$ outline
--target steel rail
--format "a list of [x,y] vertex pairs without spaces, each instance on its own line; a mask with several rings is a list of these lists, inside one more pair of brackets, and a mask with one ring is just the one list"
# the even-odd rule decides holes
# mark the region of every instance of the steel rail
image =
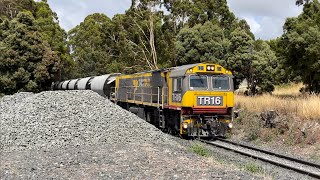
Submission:
[[[246,152],[229,147],[219,144],[218,144],[213,141],[199,140],[207,144],[213,145],[217,147],[232,151],[240,154],[243,155],[250,157],[267,162],[271,164],[273,164],[280,167],[296,171],[296,172],[307,175],[314,178],[320,179],[320,174],[301,169],[284,163],[278,162],[279,161],[269,159],[262,156],[252,154],[248,152]],[[233,144],[235,142],[229,144],[231,144],[239,147],[246,148],[237,144],[238,143]],[[254,150],[262,153],[263,153],[260,149],[256,148],[258,150]],[[316,166],[308,165],[308,166],[319,168],[318,167],[317,163]],[[265,154],[272,155],[272,152],[267,152],[269,153],[265,153]],[[293,162],[298,163],[297,161],[286,159]],[[307,165],[307,164],[303,163],[301,163],[299,164]],[[314,163],[309,162],[308,164],[313,164]],[[253,150],[255,149],[248,148],[246,149],[250,149]],[[221,142],[226,142],[228,143],[227,141],[223,141]],[[282,158],[280,157],[279,157],[277,158]],[[285,159],[285,158],[283,158],[281,159]],[[300,160],[298,161],[303,161],[301,160]]]
[[217,140],[232,144],[238,146],[257,151],[274,156],[284,159],[288,160],[302,164],[315,167],[320,169],[320,164],[315,163],[303,160],[288,156],[276,153],[263,149],[247,145],[232,141],[220,138],[217,138]]

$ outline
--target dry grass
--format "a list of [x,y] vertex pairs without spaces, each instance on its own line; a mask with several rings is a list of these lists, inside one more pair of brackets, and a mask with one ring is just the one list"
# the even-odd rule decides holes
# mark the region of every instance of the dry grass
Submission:
[[[240,116],[236,119],[236,123],[233,132],[233,136],[237,139],[243,139],[260,143],[264,145],[278,147],[284,145],[285,149],[289,147],[293,150],[292,152],[318,161],[320,157],[320,95],[312,95],[302,94],[298,91],[304,86],[301,84],[292,84],[283,86],[276,87],[275,91],[271,94],[267,94],[253,97],[238,95],[235,96],[235,104],[237,109],[242,109],[240,112]],[[275,110],[278,115],[275,120],[276,124],[273,128],[268,127],[260,116],[261,113],[270,110]]]
[[320,95],[312,95],[303,97],[295,98],[280,98],[276,96],[268,95],[257,96],[251,97],[239,95],[235,97],[235,103],[237,107],[244,108],[252,112],[256,112],[260,113],[261,112],[270,110],[274,110],[282,114],[290,114],[295,115],[300,118],[304,120],[320,120]]
[[303,120],[320,120],[320,95],[302,95],[299,91],[303,85],[301,84],[294,84],[290,85],[282,86],[276,88],[272,95],[266,94],[264,95],[251,97],[247,96],[236,95],[235,99],[235,103],[237,107],[244,108],[251,112],[255,112],[259,113],[264,111],[273,110],[277,111],[279,113],[286,115],[288,114],[296,116]]
[[291,84],[279,86],[276,86],[274,92],[271,94],[278,96],[297,96],[301,95],[300,90],[300,89],[304,87],[305,86],[301,83],[297,83],[299,84]]

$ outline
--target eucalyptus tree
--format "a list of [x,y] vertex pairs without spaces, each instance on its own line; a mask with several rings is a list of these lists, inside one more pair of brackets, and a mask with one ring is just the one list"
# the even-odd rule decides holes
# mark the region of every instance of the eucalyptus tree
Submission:
[[117,15],[112,19],[114,26],[113,35],[113,39],[115,47],[115,52],[113,55],[122,62],[124,65],[123,71],[128,72],[135,72],[143,70],[157,69],[170,66],[171,59],[174,59],[174,53],[171,53],[174,48],[174,43],[173,41],[175,37],[170,30],[166,28],[169,25],[164,21],[165,16],[161,10],[157,10],[158,3],[154,1],[140,1],[137,3],[133,3],[130,9],[123,15]]

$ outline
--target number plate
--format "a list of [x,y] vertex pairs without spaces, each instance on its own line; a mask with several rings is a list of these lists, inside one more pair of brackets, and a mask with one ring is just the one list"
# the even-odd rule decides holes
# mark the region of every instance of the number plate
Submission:
[[223,96],[197,96],[197,106],[223,106]]
[[181,102],[182,98],[181,97],[181,93],[173,93],[172,96],[172,101],[175,102]]

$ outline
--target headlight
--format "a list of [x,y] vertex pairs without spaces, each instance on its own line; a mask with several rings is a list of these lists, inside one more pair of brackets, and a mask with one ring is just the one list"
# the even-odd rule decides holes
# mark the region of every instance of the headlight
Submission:
[[233,124],[231,123],[229,123],[228,126],[231,130],[233,128]]
[[207,67],[207,71],[214,71],[215,70],[215,66],[213,65],[208,65]]
[[183,123],[183,128],[186,129],[188,128],[188,123]]

